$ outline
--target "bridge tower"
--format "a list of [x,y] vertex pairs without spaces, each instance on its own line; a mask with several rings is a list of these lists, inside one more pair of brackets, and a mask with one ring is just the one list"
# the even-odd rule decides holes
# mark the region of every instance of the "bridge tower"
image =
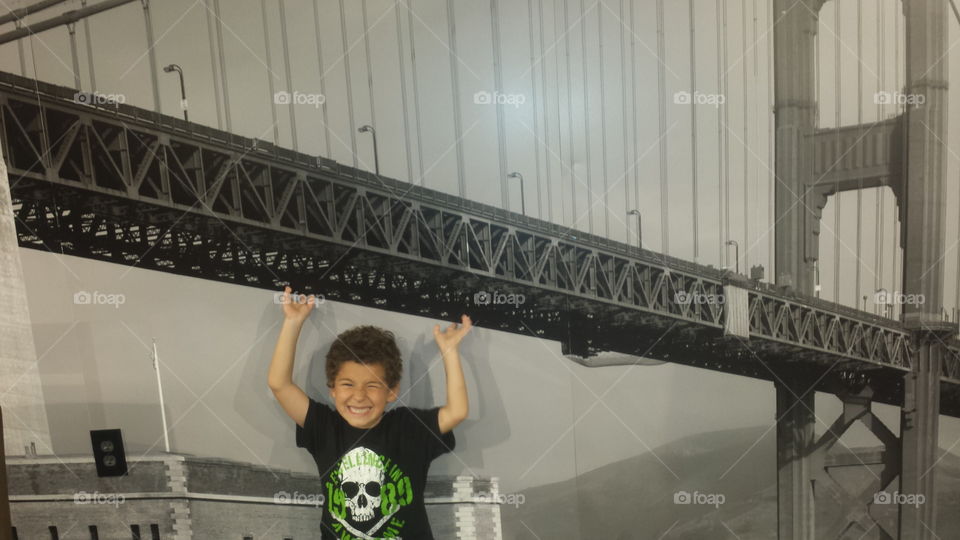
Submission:
[[[906,85],[902,93],[919,98],[898,117],[873,123],[826,130],[818,129],[814,71],[818,14],[825,0],[774,0],[774,52],[776,151],[776,239],[775,268],[776,283],[813,296],[819,245],[819,221],[828,197],[841,191],[889,185],[895,195],[902,226],[899,242],[905,249],[902,281],[904,294],[922,296],[923,302],[903,306],[903,321],[912,332],[911,370],[903,379],[900,440],[870,413],[871,385],[850,388],[850,394],[837,396],[844,402],[844,412],[818,442],[814,435],[814,393],[808,381],[782,378],[777,384],[778,530],[780,540],[806,540],[815,538],[814,490],[831,489],[849,504],[845,523],[833,524],[824,538],[839,538],[854,526],[866,529],[879,524],[869,512],[874,493],[863,492],[852,497],[838,489],[824,469],[824,453],[855,421],[862,421],[886,446],[880,490],[925,496],[924,505],[900,505],[897,532],[880,528],[881,538],[934,539],[935,496],[932,469],[938,454],[939,373],[947,339],[956,329],[942,321],[945,212],[947,89],[946,2],[938,0],[902,0],[901,5],[906,25]],[[891,485],[899,476],[899,486]]]

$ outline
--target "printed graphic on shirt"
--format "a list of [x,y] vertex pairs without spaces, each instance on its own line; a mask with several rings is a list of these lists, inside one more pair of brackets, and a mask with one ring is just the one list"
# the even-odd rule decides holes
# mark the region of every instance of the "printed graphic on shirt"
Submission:
[[394,539],[401,538],[404,521],[393,517],[402,507],[411,503],[414,499],[410,478],[388,457],[362,446],[353,449],[344,455],[333,469],[326,483],[328,510],[336,522],[332,525],[340,540],[362,539],[367,540]]

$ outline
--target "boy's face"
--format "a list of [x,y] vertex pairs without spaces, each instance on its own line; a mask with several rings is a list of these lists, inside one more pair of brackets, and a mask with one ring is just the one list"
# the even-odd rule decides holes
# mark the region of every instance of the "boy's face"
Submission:
[[397,388],[388,388],[385,381],[385,370],[382,364],[363,364],[353,361],[347,361],[342,364],[330,390],[330,394],[340,415],[354,428],[369,429],[379,422],[387,404],[397,399]]

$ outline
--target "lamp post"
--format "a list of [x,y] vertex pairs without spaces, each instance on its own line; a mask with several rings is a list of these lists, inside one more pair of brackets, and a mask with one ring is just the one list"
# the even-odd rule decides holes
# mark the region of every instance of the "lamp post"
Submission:
[[637,215],[637,242],[638,248],[642,249],[642,217],[640,211],[637,209],[633,209],[629,211],[628,210],[627,215]]
[[185,91],[184,75],[181,67],[176,64],[171,64],[164,67],[163,71],[167,73],[175,72],[178,74],[179,78],[181,93],[181,107],[183,111],[185,121],[189,121],[188,118],[187,101]]
[[735,248],[735,265],[736,273],[739,274],[739,246],[736,240],[727,240],[725,245],[733,245]]
[[525,217],[525,202],[523,181],[523,177],[521,173],[517,172],[512,172],[506,176],[509,178],[518,178],[520,182],[521,194],[521,201],[522,213]]
[[361,133],[367,132],[371,133],[373,140],[373,146],[375,162],[375,172],[377,176],[380,176],[379,167],[378,152],[376,132],[374,128],[370,125],[363,125],[357,130]]

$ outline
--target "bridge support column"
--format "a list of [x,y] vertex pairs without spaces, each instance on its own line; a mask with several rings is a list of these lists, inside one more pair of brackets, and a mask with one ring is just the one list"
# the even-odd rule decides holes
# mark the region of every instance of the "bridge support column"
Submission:
[[943,341],[947,336],[939,336],[931,330],[917,331],[913,370],[904,377],[904,402],[901,412],[901,429],[902,461],[899,494],[903,496],[915,496],[917,502],[923,495],[922,504],[899,504],[900,540],[931,540],[937,537],[935,523],[935,491],[933,466],[938,458],[939,440],[940,375],[943,358],[947,351]]
[[946,24],[949,19],[946,2],[939,0],[910,0],[902,2],[906,23],[906,87],[903,92],[910,98],[904,113],[906,120],[906,200],[899,203],[905,207],[903,279],[906,297],[914,300],[903,305],[903,322],[916,327],[942,320],[944,235],[946,217],[947,131],[947,71]]
[[778,181],[775,188],[775,240],[777,248],[775,255],[775,283],[791,287],[804,294],[813,295],[815,279],[815,264],[818,254],[819,219],[811,211],[813,196],[811,189],[813,155],[809,139],[816,126],[815,47],[819,10],[824,0],[774,0],[774,15],[777,22],[773,29],[775,46],[774,78],[775,150],[775,170]]
[[812,478],[811,454],[815,439],[814,390],[807,384],[788,382],[776,382],[776,386],[778,514],[778,540],[814,540],[814,496]]

